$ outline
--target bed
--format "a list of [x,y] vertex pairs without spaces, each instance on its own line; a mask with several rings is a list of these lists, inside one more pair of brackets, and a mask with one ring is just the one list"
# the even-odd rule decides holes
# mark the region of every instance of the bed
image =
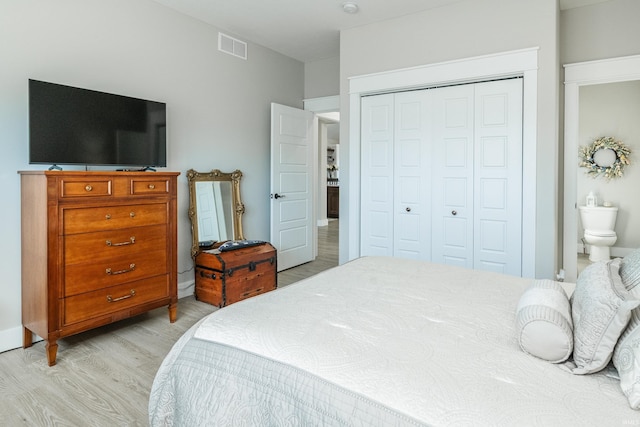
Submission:
[[[640,424],[640,413],[630,408],[613,366],[589,375],[575,375],[563,367],[523,352],[516,337],[516,306],[532,280],[408,259],[381,257],[363,257],[281,289],[225,307],[203,318],[180,338],[159,368],[151,390],[149,409],[150,426],[281,426],[440,426],[483,425],[599,426]],[[573,285],[562,284],[570,294]]]

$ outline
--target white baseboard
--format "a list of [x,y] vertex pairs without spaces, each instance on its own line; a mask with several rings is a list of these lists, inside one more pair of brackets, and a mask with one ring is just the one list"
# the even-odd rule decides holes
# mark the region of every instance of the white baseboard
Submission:
[[317,226],[319,227],[324,226],[328,226],[329,220],[327,219],[322,219],[317,221]]
[[195,280],[191,280],[184,282],[178,283],[178,299],[179,299],[193,295],[195,291]]
[[[617,247],[615,246],[610,248],[610,253],[612,257],[623,257],[627,255],[632,252],[636,248],[629,248]],[[577,246],[578,253],[581,254],[583,253],[590,254],[590,245],[580,242]]]
[[1,331],[0,332],[0,352],[7,351],[22,347],[22,338],[23,330],[22,326],[17,327]]

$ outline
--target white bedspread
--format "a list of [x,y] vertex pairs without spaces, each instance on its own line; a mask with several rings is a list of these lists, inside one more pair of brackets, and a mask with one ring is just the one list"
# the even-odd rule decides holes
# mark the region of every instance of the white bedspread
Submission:
[[150,396],[150,425],[385,425],[596,426],[640,424],[640,414],[629,408],[617,381],[603,373],[586,376],[573,375],[549,363],[524,354],[517,346],[514,329],[516,303],[530,280],[405,259],[372,257],[362,258],[287,287],[223,308],[202,320],[179,341],[160,368]]

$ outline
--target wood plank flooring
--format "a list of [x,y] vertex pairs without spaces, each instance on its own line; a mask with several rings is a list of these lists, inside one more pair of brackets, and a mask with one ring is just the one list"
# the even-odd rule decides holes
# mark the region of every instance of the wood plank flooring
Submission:
[[[148,426],[148,401],[150,389],[157,369],[177,339],[197,321],[218,308],[188,297],[179,300],[177,321],[173,324],[169,322],[167,308],[161,308],[148,313],[91,331],[59,340],[57,364],[51,368],[47,364],[43,342],[36,343],[31,348],[11,350],[0,354],[0,425],[13,426]],[[319,256],[315,261],[278,273],[278,286],[285,286],[336,265],[338,257],[337,245],[338,221],[331,221],[328,227],[319,227]]]
[[328,226],[322,227],[318,227],[318,255],[315,260],[297,267],[282,271],[278,275],[278,286],[285,286],[300,280],[304,278],[309,277],[327,269],[338,265],[338,230],[339,220],[330,220]]

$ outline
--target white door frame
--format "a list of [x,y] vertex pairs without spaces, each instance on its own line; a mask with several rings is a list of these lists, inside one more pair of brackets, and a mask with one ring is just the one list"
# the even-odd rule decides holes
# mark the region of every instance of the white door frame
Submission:
[[640,55],[614,58],[565,65],[565,107],[564,130],[564,182],[563,231],[563,267],[565,275],[565,280],[573,282],[577,279],[578,229],[577,198],[577,183],[578,165],[577,158],[579,142],[579,90],[581,86],[629,81],[640,80]]
[[360,257],[360,117],[360,98],[365,95],[436,86],[442,84],[464,83],[504,77],[523,76],[523,160],[523,205],[522,277],[535,277],[536,250],[536,175],[538,48],[531,48],[434,64],[354,77],[349,78],[349,163],[347,183],[349,187],[348,202],[349,208],[346,244],[341,252],[340,263]]

